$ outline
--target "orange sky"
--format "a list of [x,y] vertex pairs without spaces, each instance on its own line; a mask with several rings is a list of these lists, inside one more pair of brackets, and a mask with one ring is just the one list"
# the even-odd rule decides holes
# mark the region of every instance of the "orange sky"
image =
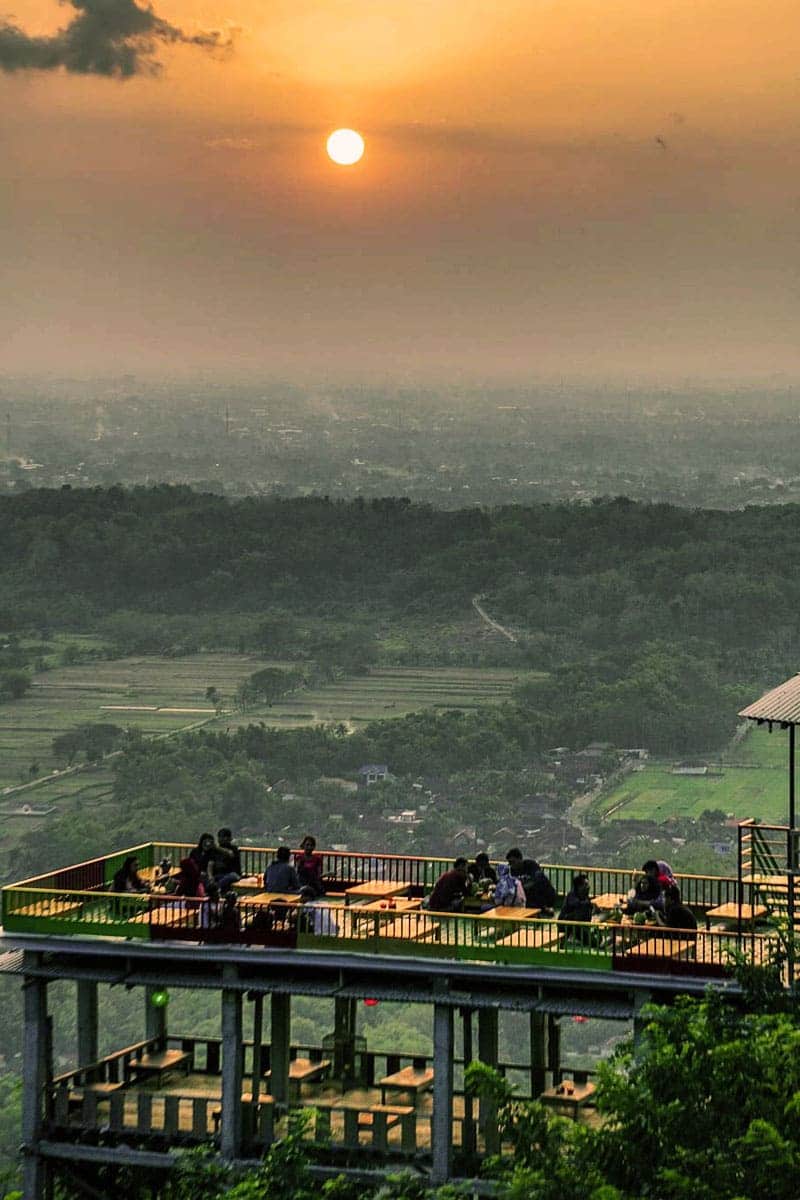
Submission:
[[[426,372],[525,377],[542,372],[597,377],[709,378],[799,374],[800,10],[794,0],[618,0],[274,0],[164,0],[153,5],[160,16],[184,29],[238,27],[234,53],[213,56],[191,47],[163,48],[159,76],[120,81],[55,73],[0,74],[0,239],[6,300],[0,308],[0,370],[233,369],[425,378]],[[325,135],[337,125],[353,125],[365,135],[368,153],[356,169],[335,168],[324,156]],[[16,0],[13,21],[31,33],[45,34],[67,21],[72,10],[38,0]]]

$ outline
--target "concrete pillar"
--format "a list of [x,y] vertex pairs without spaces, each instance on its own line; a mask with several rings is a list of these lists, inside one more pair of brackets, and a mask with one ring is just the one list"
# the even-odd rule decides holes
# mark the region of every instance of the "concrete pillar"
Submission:
[[[478,1056],[480,1061],[497,1070],[499,1054],[499,1009],[481,1008],[478,1012]],[[487,1098],[480,1101],[479,1126],[484,1140],[485,1152],[489,1154],[500,1153],[500,1139],[497,1124],[497,1106]]]
[[47,1164],[37,1152],[42,1131],[43,1111],[43,1095],[47,1080],[47,1045],[48,1039],[47,988],[46,981],[26,976],[24,985],[22,1135],[24,1152],[23,1173],[23,1193],[25,1200],[45,1200],[48,1172]]
[[146,1036],[148,1040],[157,1039],[161,1047],[165,1046],[167,1037],[167,1006],[157,1007],[151,1003],[153,994],[166,989],[157,985],[145,985],[145,1018]]
[[431,1126],[432,1156],[431,1181],[436,1184],[445,1183],[451,1175],[453,1132],[453,1082],[454,1026],[452,1007],[439,1003],[434,1006],[434,1067],[433,1110]]
[[[243,1041],[242,1018],[242,995],[239,991],[224,987],[222,993],[222,1106],[220,1148],[222,1156],[230,1159],[239,1157],[241,1152],[242,1132]],[[224,973],[228,974],[229,968]]]
[[78,980],[77,985],[77,1060],[80,1067],[97,1061],[99,1052],[98,1047],[98,984],[91,980]]
[[352,1082],[355,1077],[355,1044],[357,1007],[355,998],[335,998],[333,1076],[346,1084]]
[[272,993],[271,998],[271,1081],[270,1092],[277,1103],[287,1103],[289,1098],[289,1079],[291,1020],[291,994]]

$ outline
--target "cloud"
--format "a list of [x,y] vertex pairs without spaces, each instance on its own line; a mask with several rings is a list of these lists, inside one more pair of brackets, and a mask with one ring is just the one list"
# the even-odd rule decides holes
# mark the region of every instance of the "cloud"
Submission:
[[153,57],[158,45],[181,43],[211,49],[229,47],[230,35],[217,31],[188,33],[157,16],[151,8],[140,7],[134,0],[69,0],[77,15],[64,27],[51,36],[31,36],[11,23],[0,24],[0,70],[7,72],[39,70],[50,71],[62,68],[70,73],[125,78],[158,70],[158,64]]

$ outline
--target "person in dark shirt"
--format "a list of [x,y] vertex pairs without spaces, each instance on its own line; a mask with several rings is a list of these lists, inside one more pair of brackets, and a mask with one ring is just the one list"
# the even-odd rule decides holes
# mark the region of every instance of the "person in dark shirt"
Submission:
[[300,852],[295,855],[295,865],[301,886],[312,888],[316,896],[322,896],[325,891],[323,880],[323,860],[322,855],[316,853],[316,839],[312,836],[306,836],[301,843]]
[[637,880],[633,889],[629,892],[626,908],[627,915],[633,915],[639,912],[645,912],[652,908],[654,910],[663,910],[664,901],[661,886],[658,880],[658,876],[651,871],[645,871]]
[[497,875],[492,867],[488,855],[484,851],[477,854],[473,863],[469,865],[469,873],[473,881],[477,884],[487,883],[493,886],[497,884]]
[[197,860],[190,855],[180,861],[180,869],[173,879],[174,887],[172,895],[201,898],[205,896],[205,887]]
[[566,898],[559,914],[559,921],[590,922],[592,918],[593,906],[590,896],[590,890],[588,878],[585,874],[580,873],[573,876],[571,889]]
[[209,864],[215,849],[215,841],[213,835],[209,833],[202,833],[199,839],[197,846],[192,849],[189,856],[197,866],[201,876],[206,879],[208,875]]
[[265,891],[275,893],[299,893],[301,889],[297,871],[290,861],[291,855],[289,847],[282,846],[277,849],[275,861],[268,866],[264,879]]
[[467,859],[460,857],[455,860],[453,867],[439,877],[430,895],[427,906],[431,912],[456,912],[461,910],[465,896],[470,894],[472,890],[472,882],[469,875]]
[[112,889],[115,893],[144,893],[150,890],[146,882],[138,874],[139,861],[134,855],[125,859],[123,865],[115,874],[113,878]]
[[524,887],[527,904],[531,907],[540,909],[547,916],[547,910],[552,911],[556,903],[557,895],[554,887],[546,874],[537,861],[533,860],[523,860],[519,873]]
[[659,920],[666,928],[687,931],[696,931],[698,927],[696,917],[688,907],[682,903],[680,891],[677,885],[670,885],[664,889],[664,914]]
[[209,863],[209,872],[219,887],[221,893],[226,893],[234,883],[238,882],[242,876],[241,854],[239,848],[232,840],[232,832],[229,828],[223,827],[218,831],[216,843],[211,852]]

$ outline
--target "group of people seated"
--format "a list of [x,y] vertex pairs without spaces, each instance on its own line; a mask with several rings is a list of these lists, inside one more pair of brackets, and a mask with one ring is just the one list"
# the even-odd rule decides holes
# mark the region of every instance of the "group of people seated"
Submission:
[[474,896],[480,900],[480,911],[488,911],[495,907],[536,908],[543,916],[552,915],[557,898],[555,888],[538,862],[531,858],[525,858],[518,847],[508,850],[505,863],[500,864],[495,872],[486,853],[479,853],[471,864],[463,856],[456,859],[452,867],[439,877],[430,895],[424,903],[429,910],[437,912],[462,912],[466,898]]

